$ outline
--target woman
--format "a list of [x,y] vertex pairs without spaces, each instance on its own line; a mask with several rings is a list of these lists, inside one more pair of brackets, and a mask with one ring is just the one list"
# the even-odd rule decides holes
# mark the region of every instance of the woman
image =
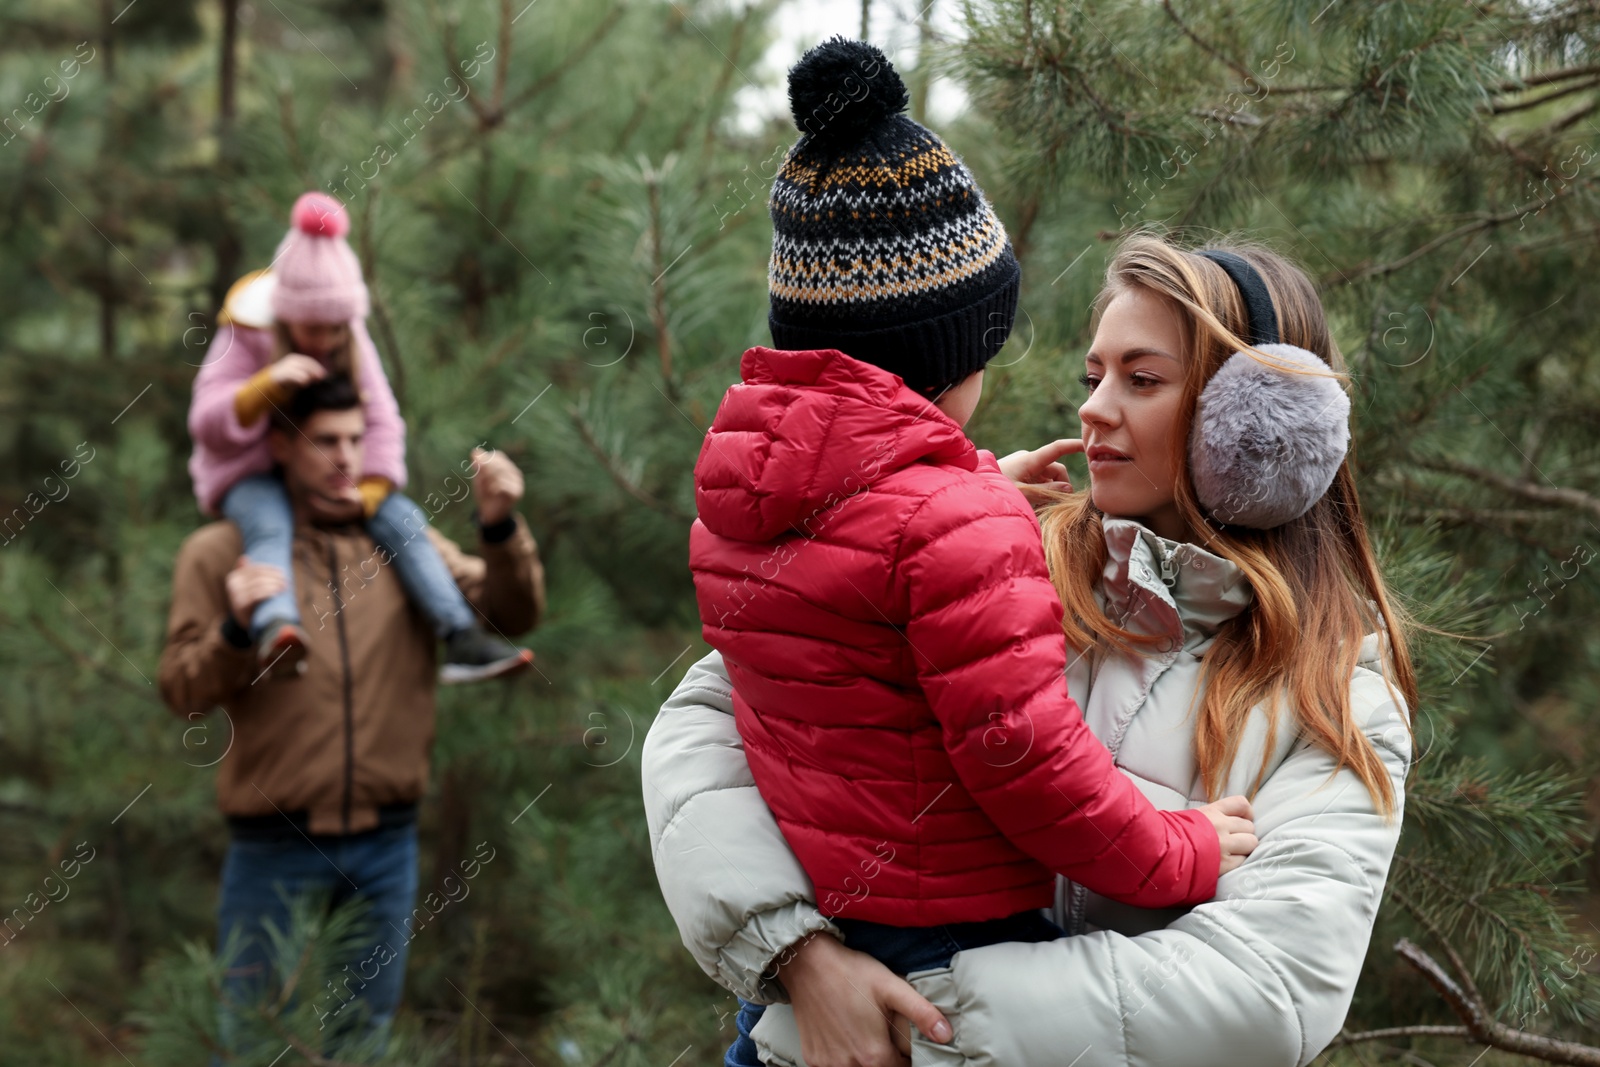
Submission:
[[[1355,484],[1341,444],[1323,477],[1308,476],[1300,444],[1343,433],[1346,407],[1296,408],[1253,478],[1236,466],[1252,450],[1227,439],[1229,403],[1248,392],[1233,381],[1267,366],[1294,387],[1343,368],[1311,283],[1285,259],[1254,247],[1185,252],[1157,237],[1134,236],[1111,262],[1084,379],[1092,394],[1079,410],[1092,490],[1055,498],[1040,516],[1052,575],[1066,609],[1070,689],[1092,729],[1159,808],[1193,807],[1230,792],[1251,794],[1260,846],[1244,865],[1220,880],[1216,900],[1182,912],[1119,907],[1063,880],[1052,918],[1073,936],[1044,944],[1003,944],[958,953],[949,967],[916,975],[912,989],[869,957],[842,946],[751,781],[734,724],[725,670],[715,653],[692,668],[654,724],[644,752],[645,796],[659,878],[686,943],[709,974],[744,998],[793,1004],[767,1010],[753,1033],[770,1063],[830,1067],[900,1063],[884,1019],[895,1012],[916,1022],[915,1063],[1282,1066],[1309,1063],[1337,1033],[1352,995],[1400,827],[1415,686],[1402,619],[1390,605],[1362,524]],[[1062,477],[1043,450],[1008,457],[1003,466],[1020,482]],[[1326,361],[1285,375],[1272,342],[1281,339]]]

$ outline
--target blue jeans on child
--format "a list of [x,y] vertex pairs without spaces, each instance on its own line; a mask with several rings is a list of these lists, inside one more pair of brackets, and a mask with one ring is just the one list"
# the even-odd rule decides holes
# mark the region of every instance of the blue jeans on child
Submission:
[[[392,492],[364,525],[376,544],[391,561],[410,601],[430,620],[440,638],[474,625],[475,615],[456,584],[445,562],[424,532],[429,522],[421,508],[400,492]],[[281,478],[266,473],[247,476],[234,485],[222,499],[222,513],[240,529],[245,555],[255,562],[269,564],[281,569],[289,582],[283,591],[259,603],[249,623],[252,640],[259,637],[262,628],[274,619],[300,623],[302,617],[297,604],[292,572],[293,512]]]
[[[367,903],[360,948],[334,988],[306,988],[296,996],[309,998],[329,1036],[361,1020],[361,1036],[375,1036],[384,1043],[402,995],[411,917],[417,892],[417,841],[413,807],[410,819],[390,820],[392,825],[354,835],[304,835],[284,821],[281,833],[234,833],[223,864],[219,910],[219,956],[233,935],[241,937],[241,952],[225,962],[223,992],[228,1001],[247,1010],[270,990],[275,992],[282,977],[272,973],[271,941],[265,929],[269,922],[285,933],[290,929],[289,900],[311,896],[335,907],[354,899]],[[223,1047],[240,1052],[240,1022],[225,1006],[220,1013],[220,1035]]]
[[[1067,935],[1040,911],[1026,911],[1002,919],[924,927],[900,927],[840,917],[832,920],[845,935],[845,946],[869,954],[901,976],[947,966],[956,952],[1004,942],[1029,943],[1051,941]],[[751,1033],[766,1008],[740,998],[735,1023],[738,1035],[725,1055],[724,1067],[762,1067]]]

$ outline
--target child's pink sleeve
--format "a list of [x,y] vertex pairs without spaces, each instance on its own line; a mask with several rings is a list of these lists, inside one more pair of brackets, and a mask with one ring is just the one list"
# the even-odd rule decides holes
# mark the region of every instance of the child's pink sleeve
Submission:
[[406,427],[375,347],[363,322],[354,322],[352,328],[358,360],[358,386],[361,391],[367,426],[364,437],[364,476],[377,476],[387,478],[397,490],[406,485],[405,438]]
[[945,749],[968,792],[1009,841],[1047,866],[1103,895],[1144,908],[1194,904],[1214,896],[1220,862],[1220,842],[1208,820],[1198,811],[1159,812],[1115,766],[1108,751],[1088,728],[1066,688],[1062,608],[1049,577],[1034,517],[1019,493],[991,473],[980,487],[967,482],[930,495],[907,525],[894,570],[910,609],[906,632],[923,690],[942,728]]
[[227,459],[255,447],[266,432],[265,420],[248,426],[240,424],[235,408],[235,398],[241,386],[270,361],[270,337],[261,331],[225,324],[218,328],[193,384],[188,426],[191,438],[208,451],[213,459]]

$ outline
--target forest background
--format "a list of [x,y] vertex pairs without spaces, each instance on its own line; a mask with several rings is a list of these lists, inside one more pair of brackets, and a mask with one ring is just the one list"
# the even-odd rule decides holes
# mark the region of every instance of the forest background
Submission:
[[[456,466],[479,441],[507,451],[529,479],[523,508],[549,564],[551,615],[532,639],[540,669],[512,685],[442,691],[433,786],[422,813],[424,892],[471,858],[493,857],[415,940],[393,1063],[660,1065],[717,1062],[734,1007],[682,950],[653,879],[637,773],[643,732],[701,644],[686,562],[693,457],[743,348],[765,341],[766,190],[795,132],[782,107],[781,72],[804,44],[867,24],[912,85],[912,114],[936,123],[990,191],[1025,268],[1021,316],[969,431],[998,453],[1074,434],[1090,304],[1115,237],[1143,226],[1203,237],[1246,232],[1297,258],[1317,280],[1352,372],[1358,478],[1387,572],[1414,614],[1447,634],[1424,640],[1419,752],[1400,851],[1344,1041],[1323,1063],[1589,1062],[1600,1012],[1600,873],[1590,856],[1600,821],[1600,580],[1600,181],[1600,2],[1145,1],[807,4],[799,0],[0,0],[0,888],[0,1025],[0,1064],[202,1063],[214,1023],[209,957],[224,832],[210,790],[227,723],[174,719],[154,687],[175,549],[200,522],[186,473],[188,392],[230,282],[269,260],[297,193],[320,187],[345,200],[373,299],[372,330],[410,429],[411,495],[441,501],[435,523],[457,539],[471,537]],[[314,1021],[294,1007],[275,1021],[296,1040],[281,1062],[318,1062]],[[326,947],[339,928],[308,922],[300,943]]]

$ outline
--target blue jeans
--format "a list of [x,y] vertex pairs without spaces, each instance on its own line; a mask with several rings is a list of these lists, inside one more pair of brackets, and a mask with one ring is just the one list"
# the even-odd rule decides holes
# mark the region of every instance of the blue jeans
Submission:
[[[1029,943],[1051,941],[1067,935],[1039,911],[1026,911],[1002,919],[924,927],[899,927],[841,917],[832,919],[844,934],[846,946],[869,954],[901,976],[948,966],[955,952],[1006,942]],[[740,1009],[735,1019],[738,1035],[724,1057],[724,1067],[762,1067],[751,1033],[766,1007],[739,998]]]
[[[387,562],[392,562],[410,601],[429,619],[441,639],[475,624],[475,615],[436,548],[423,532],[429,523],[423,510],[406,496],[393,491],[364,525]],[[246,476],[229,489],[222,502],[222,513],[240,529],[245,554],[253,561],[278,567],[288,579],[284,590],[261,602],[254,610],[250,625],[251,639],[258,639],[263,628],[274,619],[300,624],[301,618],[293,583],[292,554],[294,518],[286,489],[279,477],[265,473]]]
[[[269,923],[285,934],[290,928],[290,901],[311,899],[332,908],[354,900],[366,904],[362,934],[341,979],[319,989],[306,988],[298,996],[309,997],[326,1036],[343,1033],[385,1044],[403,989],[411,917],[418,889],[416,823],[412,823],[350,835],[302,835],[287,827],[288,833],[272,838],[233,838],[223,864],[219,910],[219,959],[232,939],[239,952],[224,962],[223,993],[230,1003],[247,1009],[278,990],[282,976],[274,973]],[[243,1052],[242,1021],[225,1005],[220,1012],[220,1037],[224,1048]]]

